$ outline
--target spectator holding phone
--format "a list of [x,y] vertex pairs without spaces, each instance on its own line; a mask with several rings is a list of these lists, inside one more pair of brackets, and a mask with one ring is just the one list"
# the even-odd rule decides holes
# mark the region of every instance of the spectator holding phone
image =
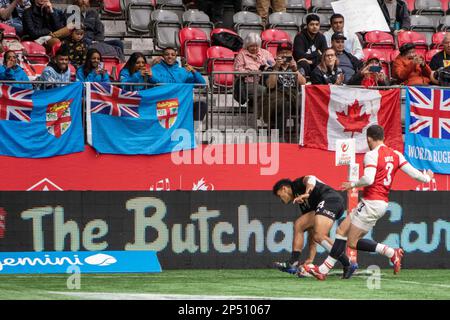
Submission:
[[430,84],[432,71],[430,67],[425,63],[425,59],[421,56],[416,53],[415,49],[415,45],[412,43],[406,43],[400,47],[400,53],[394,61],[393,66],[393,75],[401,84],[410,86],[417,85],[426,85]]
[[[3,65],[0,65],[0,80],[26,81],[30,81],[24,70],[18,65],[18,60],[17,56],[15,52],[11,50],[4,52],[4,58]],[[29,83],[9,83],[9,85],[20,88],[27,89],[33,89],[32,85]]]
[[[121,86],[125,90],[131,91],[142,90],[146,88],[145,83],[149,83],[149,79],[152,77],[152,73],[151,69],[147,65],[147,61],[144,55],[140,52],[133,52],[130,57],[122,69],[119,78],[121,83],[125,83]],[[126,83],[133,83],[136,85],[124,85]],[[137,85],[141,83],[143,85]]]
[[343,70],[339,66],[339,61],[337,57],[335,49],[331,48],[327,48],[323,53],[320,64],[312,71],[311,76],[311,80],[312,84],[317,84],[328,85],[326,84],[342,85],[344,82],[344,74]]
[[76,74],[77,81],[86,82],[110,82],[110,76],[103,66],[101,53],[95,48],[90,48],[87,53],[85,63],[78,68]]
[[359,71],[355,73],[348,83],[350,85],[361,85],[365,87],[380,86],[389,86],[389,79],[383,71],[379,55],[375,52],[369,55],[367,60]]

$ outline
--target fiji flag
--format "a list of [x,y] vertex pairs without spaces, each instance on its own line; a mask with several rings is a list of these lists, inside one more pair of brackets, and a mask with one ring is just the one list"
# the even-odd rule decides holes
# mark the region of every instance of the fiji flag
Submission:
[[87,83],[87,131],[88,143],[94,147],[99,153],[122,154],[158,154],[195,148],[195,143],[193,127],[193,85],[185,84],[169,84],[145,90],[132,92],[126,91],[106,83]]
[[435,172],[449,174],[450,172],[450,90],[442,89],[436,89],[428,87],[408,87],[406,97],[405,138],[405,156],[414,166],[420,169],[430,169]]
[[84,136],[82,122],[81,100],[83,87],[82,83],[75,83],[64,87],[47,90],[35,90],[18,88],[0,84],[0,154],[19,157],[40,158],[84,151]]

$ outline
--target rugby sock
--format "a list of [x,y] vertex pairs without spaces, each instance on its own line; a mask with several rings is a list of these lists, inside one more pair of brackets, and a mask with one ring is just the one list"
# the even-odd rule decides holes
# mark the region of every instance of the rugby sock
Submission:
[[329,255],[322,265],[319,266],[319,271],[323,274],[328,274],[329,272],[334,266],[337,260],[330,256]]
[[323,241],[322,240],[320,244],[327,252],[331,252],[332,246],[328,241],[324,240]]
[[[344,266],[349,266],[350,264],[349,258],[343,253],[336,259]],[[330,253],[332,249],[332,247],[329,243],[328,241],[324,240],[321,242],[321,246],[323,247]],[[338,243],[338,247],[340,244],[341,243]],[[342,241],[342,238],[341,240],[338,241]]]
[[376,252],[377,243],[375,241],[367,239],[362,239],[358,240],[356,247],[357,250],[362,251],[372,252]]
[[391,258],[393,257],[395,252],[394,249],[383,244],[378,243],[376,246],[376,252],[389,258]]
[[347,238],[339,235],[336,235],[336,238],[331,251],[330,252],[330,256],[331,256],[335,259],[337,259],[344,253],[346,248]]
[[301,252],[299,251],[294,251],[291,253],[291,257],[289,261],[290,264],[293,264],[299,260]]

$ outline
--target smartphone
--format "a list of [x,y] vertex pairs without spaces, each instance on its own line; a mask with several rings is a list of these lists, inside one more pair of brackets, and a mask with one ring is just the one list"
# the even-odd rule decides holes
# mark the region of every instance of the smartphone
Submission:
[[286,56],[285,58],[284,56],[284,61],[287,63],[291,62],[293,58],[292,56]]
[[369,72],[372,72],[377,73],[381,71],[382,69],[382,67],[380,66],[370,66],[369,68]]
[[104,68],[104,63],[103,62],[99,62],[98,67],[99,70],[103,70]]

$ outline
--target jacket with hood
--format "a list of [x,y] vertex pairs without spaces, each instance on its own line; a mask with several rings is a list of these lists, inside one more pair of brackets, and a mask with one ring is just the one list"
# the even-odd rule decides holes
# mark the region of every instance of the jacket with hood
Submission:
[[[7,68],[3,65],[1,65],[0,68],[0,80],[4,80],[25,81],[30,81],[30,80],[23,69],[18,65],[12,68]],[[33,88],[32,84],[28,83],[22,83],[18,84],[14,83],[15,84],[9,84],[11,85],[18,88],[28,89],[32,89]]]
[[[40,79],[41,81],[52,82],[70,82],[71,80],[71,73],[70,68],[69,68],[65,71],[59,69],[56,63],[52,61],[47,66],[43,71],[41,77],[40,75]],[[46,88],[61,87],[67,85],[65,84],[45,84],[44,87]]]
[[149,79],[150,83],[188,83],[207,84],[200,72],[189,72],[184,68],[180,66],[178,62],[174,63],[173,65],[169,65],[162,59],[161,62],[153,66],[152,67],[152,77]]
[[321,33],[317,33],[313,40],[305,28],[301,33],[297,34],[294,40],[294,49],[293,56],[296,61],[303,58],[313,61],[313,66],[314,66],[320,63],[321,55],[318,51],[320,50],[321,53],[323,53],[327,47],[326,37]]
[[411,86],[414,85],[427,85],[431,82],[430,78],[432,71],[430,67],[426,63],[424,67],[417,64],[410,60],[406,57],[400,55],[394,60],[393,69],[393,76],[401,82],[402,84]]

